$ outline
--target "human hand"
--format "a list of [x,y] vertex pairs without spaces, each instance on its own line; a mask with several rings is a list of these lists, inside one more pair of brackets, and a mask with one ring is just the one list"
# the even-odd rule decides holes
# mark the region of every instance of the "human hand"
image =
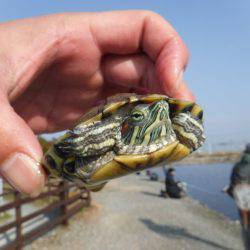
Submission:
[[33,196],[38,195],[45,182],[46,175],[41,165],[42,151],[35,134],[59,131],[71,126],[78,118],[100,99],[115,93],[138,91],[145,88],[148,92],[162,93],[176,98],[192,100],[194,97],[182,79],[182,74],[188,59],[188,52],[181,39],[171,25],[158,15],[148,11],[116,11],[118,12],[61,14],[21,20],[0,24],[0,140],[1,144],[0,153],[0,173],[15,189]]

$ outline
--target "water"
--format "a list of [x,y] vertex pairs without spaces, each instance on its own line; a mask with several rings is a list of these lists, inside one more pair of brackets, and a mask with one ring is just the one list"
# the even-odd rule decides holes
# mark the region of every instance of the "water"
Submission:
[[[232,167],[232,164],[228,163],[221,163],[217,164],[208,164],[185,166],[176,166],[176,180],[183,181],[187,183],[188,192],[191,197],[199,201],[203,204],[212,209],[225,215],[231,219],[234,220],[238,219],[238,215],[236,207],[234,201],[227,195],[221,191],[224,186],[228,185]],[[159,174],[160,178],[163,179],[164,175],[162,168],[158,168],[154,171]]]

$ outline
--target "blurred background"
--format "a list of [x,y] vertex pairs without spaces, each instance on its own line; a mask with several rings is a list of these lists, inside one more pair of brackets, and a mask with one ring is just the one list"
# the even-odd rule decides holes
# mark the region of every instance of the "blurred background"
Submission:
[[[176,236],[198,242],[190,248],[185,248],[189,244],[183,243],[184,248],[175,249],[240,249],[239,227],[231,222],[238,219],[238,213],[232,200],[220,191],[228,184],[232,166],[250,139],[250,28],[250,1],[246,0],[235,1],[229,0],[219,0],[202,1],[194,0],[184,1],[180,0],[136,1],[129,0],[125,1],[98,1],[94,0],[88,1],[73,0],[69,1],[50,1],[46,0],[40,1],[0,0],[0,23],[16,19],[63,12],[85,12],[136,9],[145,9],[157,12],[168,20],[179,33],[189,49],[190,55],[190,61],[184,76],[188,84],[195,94],[198,102],[204,109],[205,128],[207,140],[205,144],[200,150],[200,158],[205,159],[206,154],[212,154],[223,153],[212,159],[189,162],[184,163],[185,167],[177,169],[177,178],[187,183],[188,191],[191,198],[200,202],[232,221],[228,224],[220,217],[196,210],[196,205],[190,205],[182,204],[188,217],[190,210],[195,209],[198,217],[189,221],[190,227],[171,227],[155,224],[148,219],[139,219],[150,230],[168,239],[170,233],[176,245]],[[111,202],[115,202],[115,211],[124,209],[129,212],[131,208],[122,205],[121,196],[111,199],[113,193],[107,188],[103,195],[95,195],[93,199],[104,203],[105,199]],[[151,219],[158,218],[158,224],[162,221],[154,211],[155,201],[152,197],[157,195],[162,183],[156,184],[147,184],[147,188],[155,189],[155,195],[147,191],[141,194],[148,195],[150,207],[146,212],[152,215]],[[173,210],[179,211],[178,205],[167,202],[157,209],[162,212],[166,206],[170,206],[165,215]],[[128,197],[128,203],[133,204],[138,200],[138,204],[144,206],[144,201],[139,201],[137,196],[133,197],[131,192]],[[163,169],[159,168],[153,171],[161,182],[164,178]],[[141,234],[145,234],[143,240],[152,238],[138,225],[138,230],[142,229]],[[126,186],[135,184],[122,178],[121,183]],[[228,152],[238,153],[235,158],[226,157]],[[144,188],[143,182],[138,182],[137,191]],[[123,222],[127,224],[134,215],[134,209],[132,214]],[[206,217],[207,221],[199,220],[199,213]],[[142,242],[125,232],[122,236],[130,235],[135,242]],[[46,135],[45,138],[50,139],[57,135]],[[204,238],[200,238],[189,232],[195,232]],[[91,229],[90,236],[99,232]],[[146,241],[145,245],[148,250],[151,243]],[[210,239],[218,237],[217,244]],[[135,177],[145,181],[146,177]],[[131,249],[139,249],[136,244]],[[119,231],[124,225],[120,225],[117,229]],[[107,223],[104,216],[102,223]],[[220,226],[213,224],[216,220]],[[109,244],[107,238],[103,242]],[[46,148],[46,141],[42,142]],[[122,189],[118,192],[126,192]],[[210,234],[214,229],[214,235]],[[118,219],[114,222],[119,224]],[[161,200],[156,204],[161,204]],[[161,249],[165,249],[163,244]]]

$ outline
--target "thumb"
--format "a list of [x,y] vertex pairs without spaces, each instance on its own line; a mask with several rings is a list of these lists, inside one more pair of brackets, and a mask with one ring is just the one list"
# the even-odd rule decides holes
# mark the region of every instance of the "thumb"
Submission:
[[45,183],[45,173],[39,162],[40,162],[42,155],[42,151],[38,141],[35,135],[22,118],[17,115],[7,100],[0,100],[0,171],[0,175],[12,186],[19,191],[34,196],[38,195]]

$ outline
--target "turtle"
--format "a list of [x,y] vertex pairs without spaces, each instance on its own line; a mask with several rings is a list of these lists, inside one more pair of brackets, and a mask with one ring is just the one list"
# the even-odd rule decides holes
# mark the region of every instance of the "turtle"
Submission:
[[43,162],[44,166],[53,177],[58,177],[72,181],[79,181],[85,185],[90,191],[98,191],[111,179],[146,169],[152,167],[165,160],[169,162],[180,160],[199,148],[203,143],[205,139],[203,125],[203,112],[200,106],[193,102],[174,99],[164,95],[154,94],[138,95],[134,93],[127,93],[109,97],[101,104],[93,108],[79,119],[74,126],[57,139],[45,154]]

